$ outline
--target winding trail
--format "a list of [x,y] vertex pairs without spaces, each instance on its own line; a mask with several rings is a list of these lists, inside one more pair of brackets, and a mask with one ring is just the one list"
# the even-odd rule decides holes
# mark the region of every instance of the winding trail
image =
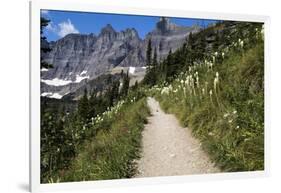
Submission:
[[143,146],[141,159],[138,162],[138,168],[139,172],[136,177],[169,176],[178,175],[197,174],[212,173],[220,172],[209,159],[208,156],[201,148],[200,142],[193,137],[190,130],[188,128],[184,128],[180,126],[178,121],[174,115],[164,113],[161,109],[158,102],[154,98],[148,97],[148,105],[151,111],[152,116],[148,118],[148,123],[145,127],[143,133],[142,146]]

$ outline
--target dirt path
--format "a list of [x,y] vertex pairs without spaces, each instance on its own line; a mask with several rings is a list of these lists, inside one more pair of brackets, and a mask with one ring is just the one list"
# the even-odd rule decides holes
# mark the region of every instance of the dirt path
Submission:
[[142,156],[138,163],[139,174],[135,177],[169,176],[178,175],[211,173],[220,172],[210,161],[206,153],[200,148],[200,142],[193,137],[189,129],[181,127],[174,115],[165,113],[161,110],[158,102],[153,98],[148,97],[148,102],[152,115],[149,119],[149,123],[145,127],[143,134],[143,149]]

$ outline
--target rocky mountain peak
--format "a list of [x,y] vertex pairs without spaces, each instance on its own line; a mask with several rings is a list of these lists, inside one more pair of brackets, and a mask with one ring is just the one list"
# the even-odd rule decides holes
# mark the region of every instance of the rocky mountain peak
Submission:
[[[116,67],[142,67],[146,65],[146,51],[148,40],[151,39],[152,47],[158,49],[158,59],[160,60],[164,58],[168,55],[170,49],[175,50],[181,46],[190,32],[197,32],[197,30],[187,26],[179,26],[171,22],[168,18],[162,17],[157,23],[155,28],[142,39],[140,38],[136,29],[132,28],[125,29],[121,31],[115,31],[113,27],[109,24],[103,27],[99,35],[89,34],[70,34],[48,45],[51,47],[52,51],[41,56],[48,63],[53,64],[54,68],[42,71],[41,74],[41,89],[43,93],[57,93],[62,96],[68,94],[66,93],[74,92],[88,81],[92,80],[108,72]],[[49,44],[45,41],[46,46]]]
[[161,17],[159,21],[159,22],[156,23],[156,30],[161,33],[164,34],[177,29],[178,26],[170,21],[170,19],[165,17]]
[[103,28],[102,28],[100,33],[99,36],[100,40],[105,43],[106,43],[106,44],[111,42],[115,40],[116,38],[117,33],[110,24],[108,24]]
[[112,34],[116,33],[116,32],[112,26],[110,25],[112,24],[107,24],[106,26],[101,29],[101,33],[99,34],[103,35],[108,34]]
[[123,31],[125,35],[126,36],[130,38],[135,38],[139,39],[139,37],[138,33],[135,28],[130,28],[126,29],[125,31]]

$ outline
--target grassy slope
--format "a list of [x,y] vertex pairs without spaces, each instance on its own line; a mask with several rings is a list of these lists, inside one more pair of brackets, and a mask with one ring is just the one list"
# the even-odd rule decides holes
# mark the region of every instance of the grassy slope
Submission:
[[133,103],[125,104],[116,115],[109,120],[104,120],[101,127],[102,127],[94,138],[87,141],[82,147],[79,154],[72,163],[70,169],[66,171],[62,171],[58,181],[68,181],[101,180],[121,178],[128,178],[134,175],[135,171],[135,167],[134,160],[139,157],[139,150],[141,142],[141,134],[146,118],[149,114],[149,110],[146,103],[146,97]]
[[[240,52],[235,50],[228,54],[228,57],[221,64],[215,65],[214,69],[210,71],[203,67],[197,69],[201,86],[193,95],[184,94],[180,86],[180,81],[175,80],[172,84],[174,88],[179,88],[177,92],[167,95],[163,95],[158,92],[157,97],[163,109],[176,115],[184,126],[189,126],[193,131],[194,135],[202,141],[203,146],[213,160],[225,171],[239,171],[260,170],[264,169],[264,98],[263,77],[264,57],[263,43],[259,42],[252,48],[248,50]],[[219,83],[216,90],[213,87],[213,81],[217,71],[219,74]],[[205,94],[201,93],[201,88],[205,88]],[[209,90],[212,89],[213,93],[210,97]]]

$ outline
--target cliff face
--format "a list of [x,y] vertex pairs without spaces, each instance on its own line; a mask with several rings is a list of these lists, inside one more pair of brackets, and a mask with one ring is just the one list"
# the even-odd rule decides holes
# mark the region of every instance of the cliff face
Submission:
[[199,31],[201,29],[197,26],[187,27],[179,26],[173,23],[172,24],[168,18],[166,18],[162,17],[158,23],[157,22],[156,27],[152,32],[148,33],[145,39],[145,43],[143,44],[147,45],[148,40],[151,39],[151,40],[153,47],[156,47],[160,59],[164,59],[168,54],[170,50],[174,51],[177,49],[184,43],[190,32],[195,33]]
[[87,35],[77,34],[70,34],[55,42],[48,43],[52,51],[43,55],[43,59],[48,63],[53,64],[54,68],[41,70],[41,91],[46,96],[52,97],[53,92],[62,96],[68,93],[73,92],[88,81],[94,79],[103,74],[110,73],[111,70],[116,67],[140,67],[145,66],[146,50],[148,40],[151,39],[153,48],[157,48],[159,60],[166,57],[170,49],[175,50],[181,46],[190,32],[194,33],[198,31],[199,27],[186,27],[178,26],[172,23],[166,18],[161,18],[154,30],[147,34],[143,41],[139,36],[137,31],[133,28],[118,32],[113,29],[111,25],[106,25],[98,36],[91,34]]

